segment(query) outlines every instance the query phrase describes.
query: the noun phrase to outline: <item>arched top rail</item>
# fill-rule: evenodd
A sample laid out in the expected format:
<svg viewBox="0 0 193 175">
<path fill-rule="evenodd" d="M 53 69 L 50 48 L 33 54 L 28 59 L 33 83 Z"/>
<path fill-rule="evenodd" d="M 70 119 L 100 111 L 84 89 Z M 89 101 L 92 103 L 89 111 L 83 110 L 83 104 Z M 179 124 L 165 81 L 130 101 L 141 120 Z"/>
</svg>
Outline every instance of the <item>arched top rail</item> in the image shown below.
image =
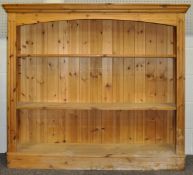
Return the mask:
<svg viewBox="0 0 193 175">
<path fill-rule="evenodd" d="M 126 20 L 130 21 L 143 22 L 159 24 L 175 26 L 177 26 L 178 20 L 178 15 L 169 13 L 165 14 L 157 13 L 159 14 L 151 14 L 142 13 L 144 14 L 134 13 L 130 13 L 129 15 L 125 13 L 75 13 L 47 13 L 46 15 L 43 13 L 28 13 L 22 14 L 24 13 L 19 13 L 15 15 L 15 20 L 16 26 L 20 26 L 24 25 L 41 23 L 58 21 L 73 20 L 121 20 L 126 21 Z"/>
<path fill-rule="evenodd" d="M 145 22 L 155 23 L 168 25 L 177 26 L 177 20 L 178 16 L 186 12 L 190 6 L 189 4 L 178 4 L 174 5 L 168 4 L 113 4 L 107 3 L 109 4 L 4 4 L 3 6 L 6 11 L 11 14 L 15 13 L 15 22 L 17 26 L 28 24 L 33 24 L 42 22 L 46 22 L 66 20 L 92 19 L 98 19 L 125 20 Z"/>
</svg>

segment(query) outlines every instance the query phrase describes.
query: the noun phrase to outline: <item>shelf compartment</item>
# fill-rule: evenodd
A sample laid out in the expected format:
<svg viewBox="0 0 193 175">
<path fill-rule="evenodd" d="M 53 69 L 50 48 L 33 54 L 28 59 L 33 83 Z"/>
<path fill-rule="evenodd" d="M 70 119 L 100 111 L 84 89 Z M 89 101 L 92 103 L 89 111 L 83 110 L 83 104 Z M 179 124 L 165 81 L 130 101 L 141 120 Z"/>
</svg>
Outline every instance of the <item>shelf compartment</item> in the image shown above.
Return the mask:
<svg viewBox="0 0 193 175">
<path fill-rule="evenodd" d="M 55 103 L 49 102 L 45 103 L 35 102 L 21 102 L 17 104 L 17 109 L 66 109 L 73 110 L 71 109 L 82 110 L 176 110 L 176 105 L 174 104 L 155 104 L 133 103 L 97 103 L 94 104 L 90 103 Z"/>
<path fill-rule="evenodd" d="M 144 58 L 97 58 L 74 58 L 76 57 L 68 58 L 34 58 L 29 57 L 17 59 L 18 97 L 18 101 L 37 101 L 60 102 L 64 103 L 73 102 L 98 103 L 112 103 L 116 102 L 123 103 L 169 103 L 174 104 L 176 100 L 176 89 L 175 84 L 176 80 L 175 69 L 175 59 L 171 58 L 158 59 Z"/>
<path fill-rule="evenodd" d="M 71 157 L 123 157 L 136 156 L 134 157 L 143 156 L 153 156 L 157 157 L 162 156 L 170 156 L 175 155 L 175 149 L 173 145 L 165 144 L 152 145 L 148 144 L 147 145 L 141 144 L 75 144 L 55 143 L 42 143 L 38 144 L 23 144 L 18 146 L 18 152 L 24 153 L 37 154 L 56 154 Z"/>
<path fill-rule="evenodd" d="M 31 57 L 87 57 L 89 58 L 94 57 L 94 58 L 98 57 L 102 57 L 119 58 L 176 58 L 176 55 L 122 55 L 118 54 L 120 55 L 112 54 L 21 54 L 17 55 L 18 58 Z"/>
<path fill-rule="evenodd" d="M 158 57 L 161 55 L 175 55 L 176 53 L 175 45 L 176 43 L 174 36 L 175 28 L 172 26 L 165 26 L 157 24 L 143 23 L 145 25 L 139 25 L 142 23 L 140 22 L 109 20 L 72 20 L 68 21 L 51 22 L 40 24 L 26 25 L 20 27 L 20 31 L 21 39 L 18 45 L 18 49 L 21 54 L 48 54 L 48 53 L 56 55 L 61 53 L 61 56 L 68 55 L 73 55 L 78 56 L 76 54 L 84 55 L 103 56 L 109 53 L 109 56 L 122 54 L 120 56 L 128 55 L 132 56 L 137 55 L 141 56 L 146 55 L 145 57 L 151 55 Z M 36 32 L 37 30 L 42 30 L 38 35 Z"/>
<path fill-rule="evenodd" d="M 47 109 L 48 110 L 38 109 L 22 109 L 17 111 L 17 118 L 18 144 L 50 143 L 63 143 L 68 144 L 72 143 L 85 144 L 89 144 L 93 143 L 98 144 L 146 144 L 175 144 L 175 137 L 176 111 L 138 110 L 133 111 L 131 110 L 121 110 L 117 111 L 113 110 L 79 110 L 75 109 L 71 110 Z M 41 131 L 45 131 L 45 134 L 41 134 Z"/>
</svg>

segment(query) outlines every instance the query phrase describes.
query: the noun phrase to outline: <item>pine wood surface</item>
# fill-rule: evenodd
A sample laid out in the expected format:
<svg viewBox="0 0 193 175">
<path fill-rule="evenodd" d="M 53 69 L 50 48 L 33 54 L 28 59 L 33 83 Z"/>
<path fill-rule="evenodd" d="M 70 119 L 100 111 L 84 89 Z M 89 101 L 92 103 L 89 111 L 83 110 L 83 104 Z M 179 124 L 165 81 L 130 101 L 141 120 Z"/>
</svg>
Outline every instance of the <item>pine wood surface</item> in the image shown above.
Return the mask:
<svg viewBox="0 0 193 175">
<path fill-rule="evenodd" d="M 40 154 L 61 155 L 71 157 L 128 157 L 134 155 L 132 156 L 138 157 L 142 156 L 151 157 L 167 157 L 171 156 L 175 157 L 175 151 L 174 146 L 168 145 L 153 145 L 133 144 L 134 145 L 128 144 L 76 144 L 60 144 L 57 143 L 53 144 L 27 144 L 19 145 L 18 148 L 18 152 L 25 153 L 36 154 Z"/>
<path fill-rule="evenodd" d="M 63 12 L 67 11 L 72 12 L 78 12 L 78 11 L 82 12 L 86 11 L 95 12 L 105 11 L 110 12 L 125 12 L 152 13 L 156 12 L 169 13 L 185 13 L 191 5 L 187 4 L 130 4 L 122 4 L 104 3 L 100 4 L 100 3 L 96 4 L 92 3 L 93 4 L 66 4 L 68 3 L 62 4 L 57 4 L 51 3 L 53 4 L 3 4 L 3 6 L 8 13 L 13 12 L 17 13 L 18 12 L 22 13 L 27 12 L 25 13 L 36 12 L 40 13 L 51 12 Z"/>
<path fill-rule="evenodd" d="M 84 57 L 88 58 L 92 57 L 97 58 L 97 57 L 102 58 L 102 57 L 119 58 L 139 58 L 143 57 L 146 58 L 176 58 L 176 55 L 147 55 L 124 55 L 118 54 L 120 55 L 110 54 L 18 54 L 17 56 L 18 58 L 33 57 L 42 57 L 44 58 L 49 57 L 54 57 L 52 58 L 57 57 L 55 58 L 62 57 L 69 57 L 67 58 L 76 57 Z"/>
<path fill-rule="evenodd" d="M 43 52 L 60 54 L 65 53 L 81 53 L 93 55 L 102 54 L 110 54 L 115 56 L 102 58 L 66 57 L 62 58 L 58 57 L 45 58 L 39 57 L 21 57 L 18 61 L 22 69 L 17 72 L 22 77 L 18 80 L 24 83 L 20 85 L 20 89 L 18 97 L 20 101 L 29 101 L 30 97 L 26 94 L 27 86 L 29 80 L 34 81 L 36 87 L 42 86 L 46 87 L 54 78 L 53 89 L 44 89 L 44 93 L 47 93 L 47 101 L 50 102 L 54 101 L 69 102 L 108 102 L 108 97 L 116 102 L 145 102 L 149 95 L 152 100 L 148 100 L 147 102 L 159 102 L 160 97 L 163 99 L 170 95 L 171 99 L 161 102 L 175 103 L 174 92 L 172 93 L 172 88 L 175 89 L 174 83 L 175 75 L 170 71 L 174 66 L 174 62 L 172 58 L 167 58 L 161 59 L 154 64 L 155 60 L 147 59 L 150 57 L 158 57 L 162 54 L 167 56 L 174 54 L 174 39 L 172 33 L 173 27 L 145 24 L 143 29 L 138 28 L 142 23 L 138 23 L 118 21 L 107 21 L 97 20 L 95 21 L 81 20 L 77 22 L 76 21 L 62 22 L 55 22 L 53 23 L 23 26 L 21 29 L 21 43 L 19 49 L 22 54 L 35 54 Z M 160 81 L 165 83 L 165 90 L 159 93 L 156 87 L 150 92 L 144 90 L 149 88 L 148 81 L 155 82 L 155 86 Z M 122 57 L 117 58 L 116 55 L 136 55 L 145 55 L 144 58 L 130 59 Z M 155 26 L 155 30 L 150 32 L 155 38 L 155 40 L 148 39 L 148 29 Z M 97 88 L 99 97 L 94 101 L 91 96 L 95 88 Z M 166 35 L 161 35 L 160 40 L 156 40 L 159 29 L 164 31 Z M 143 100 L 139 100 L 137 96 L 141 96 L 141 92 L 137 88 L 143 85 Z M 86 96 L 86 101 L 78 94 L 82 94 L 86 87 Z M 42 30 L 41 36 L 35 36 L 40 27 Z M 30 64 L 27 71 L 21 65 Z M 130 80 L 134 74 L 143 75 Z M 158 48 L 166 44 L 165 48 L 160 52 Z M 40 81 L 38 77 L 40 73 L 45 73 Z M 40 65 L 45 63 L 48 64 L 42 70 Z M 158 70 L 156 66 L 163 64 L 162 69 Z M 127 87 L 129 80 L 134 87 Z M 83 29 L 91 30 L 93 26 L 93 31 L 83 32 Z M 114 95 L 116 92 L 120 99 L 118 101 Z M 55 41 L 49 42 L 50 37 L 54 37 Z M 34 92 L 33 101 L 36 101 L 36 92 Z M 168 87 L 171 87 L 171 91 L 167 91 Z M 30 70 L 33 76 L 28 75 Z M 109 36 L 104 33 L 102 32 L 110 33 Z M 48 32 L 50 26 L 52 31 Z M 48 33 L 53 34 L 48 37 Z M 146 40 L 142 40 L 146 35 Z M 138 50 L 138 40 L 140 45 Z M 118 89 L 122 94 L 118 94 Z M 94 84 L 95 79 L 98 83 Z M 52 96 L 49 91 L 53 92 Z M 123 36 L 119 36 L 120 32 Z M 51 47 L 48 43 L 52 43 Z M 35 87 L 32 91 L 36 91 Z M 36 61 L 36 59 L 43 62 Z M 93 90 L 92 85 L 95 86 Z M 72 92 L 74 97 L 71 96 Z M 73 64 L 73 67 L 69 66 Z M 23 88 L 24 84 L 26 88 Z M 142 83 L 141 85 L 137 83 Z"/>
<path fill-rule="evenodd" d="M 23 109 L 19 111 L 18 118 L 18 143 L 35 143 L 83 143 L 97 143 L 101 144 L 106 143 L 128 143 L 135 144 L 133 143 L 147 144 L 151 143 L 152 144 L 175 144 L 175 111 L 151 111 L 147 110 L 135 111 L 126 111 L 103 110 L 105 111 L 97 110 L 52 110 L 54 109 L 44 110 L 35 109 L 31 110 L 23 110 Z"/>
<path fill-rule="evenodd" d="M 8 166 L 14 168 L 34 168 L 89 169 L 182 169 L 184 165 L 184 26 L 184 14 L 190 5 L 177 5 L 129 4 L 125 5 L 117 4 L 85 5 L 79 4 L 75 5 L 69 4 L 53 4 L 15 5 L 3 5 L 8 13 L 8 129 Z"/>
<path fill-rule="evenodd" d="M 165 157 L 141 157 L 143 156 L 137 157 L 132 156 L 128 157 L 102 158 L 89 157 L 91 158 L 85 157 L 78 158 L 74 157 L 66 157 L 62 155 L 61 156 L 57 155 L 41 155 L 37 154 L 15 153 L 9 153 L 8 156 L 8 163 L 9 167 L 14 168 L 18 168 L 24 169 L 29 168 L 27 169 L 32 169 L 36 166 L 36 169 L 52 169 L 79 170 L 83 170 L 81 169 L 88 170 L 158 170 L 162 169 L 166 170 L 169 169 L 182 170 L 184 166 L 184 157 L 171 157 L 171 156 L 167 158 Z"/>
<path fill-rule="evenodd" d="M 176 106 L 173 104 L 168 103 L 164 104 L 159 104 L 161 103 L 156 104 L 154 103 L 150 104 L 138 103 L 60 103 L 54 102 L 56 103 L 50 102 L 43 102 L 45 103 L 37 102 L 21 102 L 19 103 L 18 103 L 16 108 L 19 109 L 45 109 L 69 109 L 88 110 L 176 110 Z"/>
</svg>

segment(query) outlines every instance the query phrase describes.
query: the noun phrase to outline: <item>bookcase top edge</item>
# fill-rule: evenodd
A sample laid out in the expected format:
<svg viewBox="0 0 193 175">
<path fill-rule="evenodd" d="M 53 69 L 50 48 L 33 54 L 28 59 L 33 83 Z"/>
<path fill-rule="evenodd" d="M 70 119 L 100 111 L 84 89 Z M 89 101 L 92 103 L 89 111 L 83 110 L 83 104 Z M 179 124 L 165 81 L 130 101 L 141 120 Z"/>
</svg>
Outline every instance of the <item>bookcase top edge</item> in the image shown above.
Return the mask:
<svg viewBox="0 0 193 175">
<path fill-rule="evenodd" d="M 139 13 L 184 13 L 189 9 L 190 5 L 191 4 L 147 4 L 135 3 L 137 4 L 127 3 L 118 4 L 110 3 L 95 3 L 90 4 L 82 3 L 73 3 L 75 4 L 62 3 L 52 4 L 48 3 L 44 4 L 43 3 L 39 4 L 4 4 L 2 5 L 6 12 L 9 13 L 35 13 L 33 12 L 40 13 L 44 13 L 55 12 L 53 13 L 62 12 L 113 12 L 118 12 Z"/>
</svg>

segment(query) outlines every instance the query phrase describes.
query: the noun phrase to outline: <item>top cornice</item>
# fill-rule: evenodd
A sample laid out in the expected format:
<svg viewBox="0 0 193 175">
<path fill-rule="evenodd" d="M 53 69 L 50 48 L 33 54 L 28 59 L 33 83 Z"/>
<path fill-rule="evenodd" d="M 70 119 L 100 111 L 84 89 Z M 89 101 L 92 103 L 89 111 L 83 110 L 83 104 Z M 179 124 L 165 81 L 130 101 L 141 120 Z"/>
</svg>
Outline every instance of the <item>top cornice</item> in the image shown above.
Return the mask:
<svg viewBox="0 0 193 175">
<path fill-rule="evenodd" d="M 91 12 L 89 13 L 96 12 L 102 12 L 123 13 L 185 13 L 191 5 L 187 4 L 120 4 L 106 3 L 100 4 L 102 3 L 94 4 L 65 4 L 67 3 L 61 4 L 49 4 L 45 3 L 47 4 L 3 4 L 4 9 L 9 13 L 62 13 L 67 12 L 71 13 L 76 12 L 78 13 L 83 12 Z"/>
</svg>

